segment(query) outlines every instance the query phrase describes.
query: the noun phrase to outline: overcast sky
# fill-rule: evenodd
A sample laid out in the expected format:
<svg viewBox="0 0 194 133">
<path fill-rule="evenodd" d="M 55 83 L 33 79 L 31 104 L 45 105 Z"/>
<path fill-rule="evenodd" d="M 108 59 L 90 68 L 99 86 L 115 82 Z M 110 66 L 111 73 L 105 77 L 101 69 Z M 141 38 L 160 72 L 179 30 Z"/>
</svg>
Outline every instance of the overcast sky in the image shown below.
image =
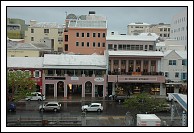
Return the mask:
<svg viewBox="0 0 194 133">
<path fill-rule="evenodd" d="M 67 11 L 67 15 L 72 13 L 79 16 L 80 15 L 86 15 L 91 11 L 95 11 L 97 16 L 98 15 L 105 16 L 107 19 L 108 25 L 108 29 L 111 30 L 118 31 L 121 33 L 126 33 L 127 31 L 127 26 L 129 23 L 138 22 L 144 22 L 150 24 L 166 23 L 170 24 L 173 16 L 182 11 L 188 8 L 186 7 L 131 7 L 127 6 L 129 7 L 7 7 L 7 17 L 12 18 L 18 18 L 22 19 L 26 21 L 26 24 L 29 24 L 30 20 L 36 20 L 39 22 L 56 22 L 59 24 L 63 24 L 66 17 L 66 13 Z"/>
</svg>

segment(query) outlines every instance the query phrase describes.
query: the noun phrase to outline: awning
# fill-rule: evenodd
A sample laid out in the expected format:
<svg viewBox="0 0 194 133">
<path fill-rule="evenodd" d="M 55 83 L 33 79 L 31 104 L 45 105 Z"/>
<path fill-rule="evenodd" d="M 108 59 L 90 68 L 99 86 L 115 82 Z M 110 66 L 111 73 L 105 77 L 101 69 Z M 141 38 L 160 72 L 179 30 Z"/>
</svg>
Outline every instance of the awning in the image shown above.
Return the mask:
<svg viewBox="0 0 194 133">
<path fill-rule="evenodd" d="M 181 107 L 182 105 L 182 107 L 186 112 L 187 110 L 187 95 L 183 94 L 173 93 L 171 93 L 172 97 L 178 102 Z"/>
</svg>

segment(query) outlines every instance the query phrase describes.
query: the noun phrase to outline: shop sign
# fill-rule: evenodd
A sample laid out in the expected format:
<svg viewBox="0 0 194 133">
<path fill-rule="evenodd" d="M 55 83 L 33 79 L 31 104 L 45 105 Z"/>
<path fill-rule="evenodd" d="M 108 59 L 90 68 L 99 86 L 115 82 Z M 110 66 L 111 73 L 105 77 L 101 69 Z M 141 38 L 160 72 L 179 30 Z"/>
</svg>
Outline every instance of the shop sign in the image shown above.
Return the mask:
<svg viewBox="0 0 194 133">
<path fill-rule="evenodd" d="M 71 77 L 71 80 L 79 80 L 79 77 Z"/>
<path fill-rule="evenodd" d="M 99 78 L 95 78 L 94 81 L 99 82 L 103 82 L 104 80 L 104 78 L 98 77 Z"/>
</svg>

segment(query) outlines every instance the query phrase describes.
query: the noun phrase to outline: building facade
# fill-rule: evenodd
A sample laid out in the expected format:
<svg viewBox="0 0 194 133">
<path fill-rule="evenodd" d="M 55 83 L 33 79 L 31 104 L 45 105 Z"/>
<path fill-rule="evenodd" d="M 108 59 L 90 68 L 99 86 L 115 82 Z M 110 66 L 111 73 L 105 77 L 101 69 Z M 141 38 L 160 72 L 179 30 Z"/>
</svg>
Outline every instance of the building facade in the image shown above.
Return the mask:
<svg viewBox="0 0 194 133">
<path fill-rule="evenodd" d="M 28 29 L 25 33 L 25 43 L 40 43 L 44 40 L 47 39 L 47 40 L 51 40 L 51 48 L 52 48 L 54 52 L 59 53 L 63 53 L 63 43 L 64 37 L 63 39 L 64 26 L 56 23 L 48 22 L 38 22 L 34 20 L 31 20 Z"/>
<path fill-rule="evenodd" d="M 138 35 L 140 33 L 148 33 L 149 31 L 150 24 L 145 23 L 141 22 L 134 22 L 136 23 L 132 23 L 128 24 L 127 29 L 127 34 L 130 35 Z"/>
<path fill-rule="evenodd" d="M 185 49 L 187 49 L 187 44 L 188 46 L 187 42 L 188 38 L 187 33 L 187 18 L 188 20 L 187 15 L 187 9 L 183 11 L 178 14 L 177 14 L 172 18 L 171 25 L 171 29 L 170 38 L 178 40 L 178 44 L 181 44 L 185 46 Z"/>
<path fill-rule="evenodd" d="M 94 54 L 103 55 L 104 53 L 106 41 L 107 27 L 107 22 L 105 17 L 99 16 L 98 16 L 94 13 L 89 13 L 89 15 L 82 15 L 78 17 L 77 16 L 73 14 L 69 14 L 67 17 L 66 22 L 66 27 L 64 31 L 64 51 L 65 53 L 82 54 Z"/>
</svg>

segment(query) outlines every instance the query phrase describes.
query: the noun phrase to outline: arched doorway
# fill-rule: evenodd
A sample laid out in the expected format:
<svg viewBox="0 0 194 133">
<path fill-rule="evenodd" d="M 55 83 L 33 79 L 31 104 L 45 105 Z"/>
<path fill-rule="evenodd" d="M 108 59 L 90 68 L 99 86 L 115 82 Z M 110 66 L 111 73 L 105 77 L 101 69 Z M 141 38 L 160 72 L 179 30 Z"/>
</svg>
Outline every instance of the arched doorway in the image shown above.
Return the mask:
<svg viewBox="0 0 194 133">
<path fill-rule="evenodd" d="M 88 98 L 86 97 L 91 98 L 92 98 L 92 83 L 89 81 L 88 80 L 85 84 L 85 97 Z"/>
<path fill-rule="evenodd" d="M 64 82 L 60 81 L 57 83 L 57 97 L 64 97 Z"/>
</svg>

